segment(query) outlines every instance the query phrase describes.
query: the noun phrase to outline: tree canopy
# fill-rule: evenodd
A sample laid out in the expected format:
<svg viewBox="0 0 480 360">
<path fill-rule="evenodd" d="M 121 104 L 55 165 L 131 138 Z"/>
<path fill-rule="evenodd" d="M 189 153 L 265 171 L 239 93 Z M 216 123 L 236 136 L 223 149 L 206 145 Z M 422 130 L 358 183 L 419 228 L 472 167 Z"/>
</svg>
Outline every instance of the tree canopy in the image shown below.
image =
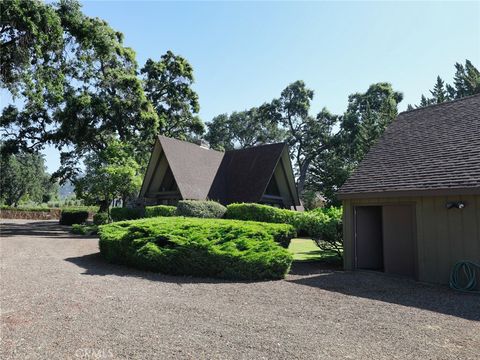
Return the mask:
<svg viewBox="0 0 480 360">
<path fill-rule="evenodd" d="M 85 160 L 85 175 L 75 181 L 75 191 L 78 198 L 84 199 L 87 205 L 100 205 L 100 211 L 107 211 L 110 204 L 115 198 L 122 198 L 124 205 L 129 197 L 135 197 L 141 185 L 142 175 L 140 171 L 140 167 L 133 157 L 131 156 L 132 152 L 127 144 L 116 141 L 111 141 L 102 151 L 95 153 L 90 153 Z"/>
<path fill-rule="evenodd" d="M 157 62 L 149 58 L 141 71 L 145 78 L 144 85 L 145 93 L 152 104 L 160 120 L 159 132 L 166 136 L 183 140 L 187 140 L 197 136 L 201 136 L 204 132 L 204 125 L 198 115 L 200 108 L 198 97 L 196 93 L 191 87 L 194 81 L 193 68 L 184 57 L 173 54 L 170 50 Z"/>
<path fill-rule="evenodd" d="M 83 15 L 79 2 L 63 0 L 56 4 L 46 4 L 36 1 L 13 0 L 6 3 L 7 8 L 2 7 L 2 51 L 6 64 L 2 71 L 2 83 L 23 106 L 10 105 L 4 109 L 0 122 L 6 141 L 5 149 L 13 153 L 19 149 L 39 151 L 47 144 L 55 145 L 61 152 L 62 170 L 56 174 L 62 176 L 73 176 L 78 170 L 78 160 L 90 152 L 102 151 L 109 139 L 114 138 L 131 143 L 138 149 L 148 148 L 162 123 L 144 93 L 141 81 L 138 77 L 134 51 L 124 46 L 122 34 L 115 31 L 103 20 Z M 142 150 L 136 154 L 141 158 L 147 157 Z"/>
<path fill-rule="evenodd" d="M 46 171 L 44 159 L 41 155 L 22 152 L 15 154 L 5 154 L 0 157 L 0 203 L 11 206 L 18 206 L 20 202 L 24 202 L 29 201 L 39 203 L 48 202 L 58 194 L 58 185 L 50 181 L 50 176 Z"/>
<path fill-rule="evenodd" d="M 211 122 L 207 124 L 208 130 L 205 138 L 213 149 L 222 150 L 231 150 L 235 148 L 246 148 L 262 144 L 282 141 L 284 137 L 284 133 L 272 119 L 267 116 L 265 116 L 259 108 L 255 107 L 248 110 L 219 115 L 213 118 Z"/>
</svg>

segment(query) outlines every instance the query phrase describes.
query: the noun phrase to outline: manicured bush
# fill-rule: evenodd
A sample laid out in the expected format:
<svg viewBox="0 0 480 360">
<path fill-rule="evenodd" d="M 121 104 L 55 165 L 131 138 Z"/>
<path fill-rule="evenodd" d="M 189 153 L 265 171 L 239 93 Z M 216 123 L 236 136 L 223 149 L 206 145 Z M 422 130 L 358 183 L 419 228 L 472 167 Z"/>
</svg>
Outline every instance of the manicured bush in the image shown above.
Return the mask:
<svg viewBox="0 0 480 360">
<path fill-rule="evenodd" d="M 62 210 L 60 217 L 60 221 L 59 221 L 61 225 L 67 225 L 80 224 L 84 223 L 87 219 L 89 214 L 88 215 L 88 211 L 78 210 L 74 210 L 70 209 L 68 210 Z"/>
<path fill-rule="evenodd" d="M 222 218 L 227 210 L 224 206 L 216 202 L 212 201 L 183 200 L 180 200 L 177 206 L 176 215 L 181 216 L 191 217 L 206 218 Z"/>
<path fill-rule="evenodd" d="M 100 212 L 102 213 L 98 213 L 93 216 L 93 223 L 96 225 L 101 225 L 106 224 L 109 222 L 109 218 L 108 213 L 104 212 Z"/>
<path fill-rule="evenodd" d="M 285 209 L 276 208 L 271 206 L 252 203 L 235 203 L 227 206 L 227 211 L 225 215 L 225 218 L 241 220 L 257 221 L 271 223 L 281 223 L 290 224 L 297 228 L 298 219 L 302 213 Z"/>
<path fill-rule="evenodd" d="M 139 268 L 168 274 L 246 280 L 277 279 L 283 278 L 290 268 L 292 257 L 288 250 L 278 245 L 275 241 L 282 242 L 296 235 L 292 226 L 280 224 L 270 224 L 219 219 L 204 219 L 173 217 L 156 217 L 154 218 L 114 223 L 100 227 L 100 252 L 106 260 Z"/>
<path fill-rule="evenodd" d="M 114 221 L 118 221 L 129 220 L 138 219 L 142 217 L 142 209 L 138 208 L 129 208 L 115 207 L 110 210 L 110 215 L 112 220 Z"/>
<path fill-rule="evenodd" d="M 176 212 L 176 206 L 158 205 L 156 206 L 146 206 L 145 209 L 145 217 L 148 218 L 153 217 L 162 216 L 166 217 L 175 216 Z"/>
</svg>

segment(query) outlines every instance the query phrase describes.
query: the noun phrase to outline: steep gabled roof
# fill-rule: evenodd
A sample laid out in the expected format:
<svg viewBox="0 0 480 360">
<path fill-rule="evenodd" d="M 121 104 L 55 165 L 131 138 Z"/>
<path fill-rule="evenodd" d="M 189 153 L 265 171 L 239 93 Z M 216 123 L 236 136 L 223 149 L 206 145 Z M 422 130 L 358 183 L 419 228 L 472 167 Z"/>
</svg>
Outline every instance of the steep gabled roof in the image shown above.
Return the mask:
<svg viewBox="0 0 480 360">
<path fill-rule="evenodd" d="M 158 136 L 159 141 L 164 152 L 175 179 L 178 187 L 183 199 L 203 199 L 207 198 L 209 190 L 225 153 L 204 148 L 195 144 L 170 138 L 163 136 Z"/>
<path fill-rule="evenodd" d="M 275 144 L 262 145 L 245 149 L 227 151 L 222 161 L 217 174 L 208 195 L 210 199 L 218 200 L 221 202 L 259 202 L 269 182 L 272 177 L 276 166 L 286 148 L 286 143 L 277 143 Z"/>
<path fill-rule="evenodd" d="M 480 94 L 461 99 L 401 113 L 372 148 L 357 169 L 341 188 L 338 193 L 340 198 L 359 197 L 369 194 L 374 195 L 379 193 L 396 195 L 416 193 L 435 194 L 440 192 L 449 193 L 460 193 L 465 191 L 471 193 L 480 193 Z"/>
</svg>

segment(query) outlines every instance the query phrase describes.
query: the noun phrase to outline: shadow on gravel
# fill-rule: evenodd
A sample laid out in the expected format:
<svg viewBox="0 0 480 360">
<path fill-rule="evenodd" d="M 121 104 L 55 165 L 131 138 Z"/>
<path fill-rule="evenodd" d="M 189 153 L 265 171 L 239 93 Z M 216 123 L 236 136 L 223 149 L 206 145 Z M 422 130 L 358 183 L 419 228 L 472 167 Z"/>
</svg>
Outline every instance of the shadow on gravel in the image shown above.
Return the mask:
<svg viewBox="0 0 480 360">
<path fill-rule="evenodd" d="M 77 257 L 67 258 L 64 260 L 74 264 L 86 270 L 82 275 L 103 276 L 112 275 L 139 278 L 167 283 L 186 284 L 195 284 L 202 283 L 209 284 L 242 283 L 258 283 L 263 281 L 247 281 L 207 278 L 177 275 L 168 275 L 136 269 L 125 265 L 119 265 L 110 263 L 103 259 L 99 253 L 86 255 Z"/>
<path fill-rule="evenodd" d="M 59 225 L 58 220 L 36 221 L 17 223 L 3 221 L 0 227 L 0 233 L 1 237 L 13 237 L 17 236 L 36 237 L 70 238 L 72 237 L 72 234 L 68 233 L 70 226 Z"/>
<path fill-rule="evenodd" d="M 342 267 L 336 264 L 327 262 L 317 261 L 305 262 L 307 261 L 294 261 L 292 265 L 290 270 L 289 275 L 297 276 L 313 275 L 318 274 L 329 273 L 333 271 L 341 271 Z"/>
<path fill-rule="evenodd" d="M 456 292 L 447 287 L 420 283 L 414 281 L 381 274 L 361 272 L 345 272 L 320 270 L 316 276 L 287 280 L 291 283 L 309 286 L 346 295 L 364 298 L 437 312 L 470 320 L 480 321 L 480 296 Z"/>
</svg>

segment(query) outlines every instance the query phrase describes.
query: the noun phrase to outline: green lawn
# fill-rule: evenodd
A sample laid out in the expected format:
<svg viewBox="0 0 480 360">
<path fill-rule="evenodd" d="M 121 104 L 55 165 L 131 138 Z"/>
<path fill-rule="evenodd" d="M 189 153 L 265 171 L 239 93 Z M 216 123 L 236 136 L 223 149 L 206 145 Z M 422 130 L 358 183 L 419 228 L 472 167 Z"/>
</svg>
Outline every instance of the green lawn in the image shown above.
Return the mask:
<svg viewBox="0 0 480 360">
<path fill-rule="evenodd" d="M 296 238 L 292 239 L 288 249 L 293 253 L 294 257 L 294 261 L 304 262 L 317 261 L 332 263 L 340 263 L 338 256 L 334 251 L 325 250 L 321 250 L 314 241 L 308 238 Z"/>
</svg>

